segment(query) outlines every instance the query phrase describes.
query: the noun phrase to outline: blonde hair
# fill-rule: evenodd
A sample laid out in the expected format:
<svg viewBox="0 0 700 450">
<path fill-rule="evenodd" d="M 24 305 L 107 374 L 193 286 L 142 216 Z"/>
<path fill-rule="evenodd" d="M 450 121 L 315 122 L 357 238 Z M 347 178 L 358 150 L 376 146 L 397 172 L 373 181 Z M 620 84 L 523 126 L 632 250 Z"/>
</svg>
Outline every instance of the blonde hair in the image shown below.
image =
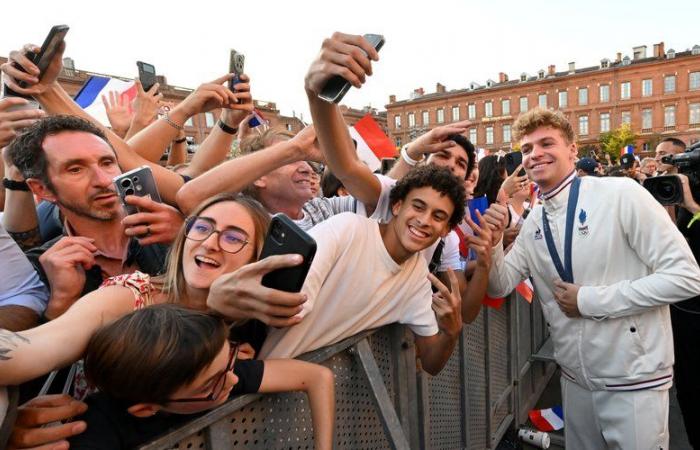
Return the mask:
<svg viewBox="0 0 700 450">
<path fill-rule="evenodd" d="M 242 140 L 239 147 L 242 154 L 248 154 L 263 149 L 272 145 L 277 141 L 285 141 L 291 139 L 294 135 L 279 128 L 273 127 L 265 129 L 261 134 L 255 134 Z"/>
<path fill-rule="evenodd" d="M 186 237 L 186 221 L 182 226 L 169 251 L 166 262 L 166 270 L 164 274 L 152 279 L 153 283 L 166 295 L 168 303 L 184 303 L 184 298 L 186 291 L 186 282 L 184 276 L 182 262 Z M 254 256 L 252 262 L 258 259 L 263 246 L 270 220 L 270 216 L 260 203 L 250 197 L 239 194 L 222 193 L 209 198 L 198 205 L 193 211 L 191 217 L 197 216 L 210 207 L 218 203 L 230 201 L 235 202 L 244 207 L 251 216 L 254 226 L 254 238 L 252 243 L 255 247 Z"/>
<path fill-rule="evenodd" d="M 520 141 L 524 136 L 529 134 L 541 127 L 550 127 L 559 130 L 568 144 L 575 142 L 575 135 L 573 127 L 561 111 L 555 111 L 537 107 L 524 113 L 519 116 L 513 125 L 512 129 L 513 137 L 516 142 Z"/>
</svg>

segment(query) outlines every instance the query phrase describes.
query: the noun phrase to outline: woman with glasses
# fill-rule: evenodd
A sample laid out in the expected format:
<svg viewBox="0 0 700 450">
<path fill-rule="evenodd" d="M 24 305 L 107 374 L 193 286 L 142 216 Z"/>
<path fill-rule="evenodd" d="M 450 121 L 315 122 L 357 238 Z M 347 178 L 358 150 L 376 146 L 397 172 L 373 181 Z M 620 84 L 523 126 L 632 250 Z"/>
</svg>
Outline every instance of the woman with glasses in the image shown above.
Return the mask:
<svg viewBox="0 0 700 450">
<path fill-rule="evenodd" d="M 89 410 L 79 418 L 87 423 L 86 431 L 70 440 L 70 449 L 118 449 L 135 448 L 161 434 L 164 430 L 182 425 L 196 413 L 219 406 L 231 396 L 257 392 L 264 393 L 292 390 L 304 391 L 308 394 L 314 428 L 316 448 L 330 449 L 332 445 L 332 429 L 334 412 L 333 375 L 328 368 L 296 360 L 237 360 L 239 345 L 228 340 L 228 327 L 220 317 L 175 305 L 165 304 L 137 310 L 98 330 L 89 341 L 85 355 L 85 368 L 88 380 L 100 390 L 86 399 Z"/>
<path fill-rule="evenodd" d="M 0 385 L 18 384 L 30 380 L 77 361 L 84 353 L 89 340 L 99 327 L 108 324 L 132 311 L 156 304 L 173 303 L 195 310 L 207 310 L 207 299 L 213 284 L 224 276 L 258 259 L 269 223 L 269 216 L 259 203 L 247 197 L 221 193 L 203 202 L 186 221 L 171 247 L 165 273 L 155 278 L 139 272 L 107 279 L 101 288 L 81 298 L 63 315 L 41 326 L 18 334 L 0 330 Z M 82 370 L 78 370 L 75 396 L 82 399 L 87 393 L 87 384 Z"/>
</svg>

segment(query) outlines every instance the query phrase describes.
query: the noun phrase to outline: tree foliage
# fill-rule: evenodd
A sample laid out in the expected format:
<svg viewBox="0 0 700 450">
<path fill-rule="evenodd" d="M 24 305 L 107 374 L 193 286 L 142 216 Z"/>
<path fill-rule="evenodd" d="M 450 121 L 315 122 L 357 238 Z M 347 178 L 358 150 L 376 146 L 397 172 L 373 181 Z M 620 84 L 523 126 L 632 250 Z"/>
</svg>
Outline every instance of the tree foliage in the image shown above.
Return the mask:
<svg viewBox="0 0 700 450">
<path fill-rule="evenodd" d="M 622 148 L 628 145 L 634 145 L 639 136 L 632 131 L 631 125 L 625 123 L 618 128 L 609 132 L 601 133 L 599 138 L 601 150 L 611 156 L 619 157 Z"/>
</svg>

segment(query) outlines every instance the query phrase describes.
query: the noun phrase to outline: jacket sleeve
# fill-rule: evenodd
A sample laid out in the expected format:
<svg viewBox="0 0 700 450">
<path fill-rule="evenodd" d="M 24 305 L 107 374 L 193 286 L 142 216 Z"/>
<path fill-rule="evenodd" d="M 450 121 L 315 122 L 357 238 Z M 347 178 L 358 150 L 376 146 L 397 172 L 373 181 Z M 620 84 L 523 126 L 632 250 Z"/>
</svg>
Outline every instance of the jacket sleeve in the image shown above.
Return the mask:
<svg viewBox="0 0 700 450">
<path fill-rule="evenodd" d="M 489 284 L 487 290 L 487 294 L 493 298 L 499 298 L 504 297 L 510 294 L 520 282 L 527 278 L 530 274 L 528 262 L 526 255 L 525 243 L 524 239 L 528 232 L 524 228 L 517 237 L 510 251 L 505 256 L 501 240 L 493 249 L 492 254 L 492 267 L 489 273 Z"/>
<path fill-rule="evenodd" d="M 601 319 L 621 317 L 640 313 L 649 308 L 673 303 L 694 297 L 700 293 L 700 269 L 686 241 L 661 205 L 642 187 L 630 180 L 629 186 L 624 187 L 625 197 L 618 207 L 619 220 L 627 243 L 649 269 L 649 275 L 633 280 L 623 280 L 607 286 L 584 286 L 579 289 L 577 301 L 580 313 L 585 317 Z"/>
</svg>

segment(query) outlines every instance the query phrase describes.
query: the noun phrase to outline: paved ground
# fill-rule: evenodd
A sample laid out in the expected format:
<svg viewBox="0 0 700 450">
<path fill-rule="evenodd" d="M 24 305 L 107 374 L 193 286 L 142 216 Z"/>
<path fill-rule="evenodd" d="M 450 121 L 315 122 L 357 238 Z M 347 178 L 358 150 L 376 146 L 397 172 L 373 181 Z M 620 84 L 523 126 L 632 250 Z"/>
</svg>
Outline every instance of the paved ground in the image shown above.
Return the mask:
<svg viewBox="0 0 700 450">
<path fill-rule="evenodd" d="M 675 389 L 672 389 L 669 395 L 670 399 L 670 406 L 669 423 L 671 439 L 669 450 L 692 450 L 687 440 L 685 430 L 680 411 L 675 395 Z M 549 384 L 538 401 L 536 408 L 541 409 L 550 407 L 561 404 L 561 394 L 558 371 L 552 378 Z M 522 449 L 527 450 L 536 448 L 519 442 L 515 433 L 509 433 L 504 438 L 497 448 L 498 450 Z M 565 448 L 563 446 L 553 445 L 549 449 L 558 450 Z M 560 431 L 558 434 L 563 437 Z M 529 428 L 534 428 L 529 424 Z"/>
</svg>

